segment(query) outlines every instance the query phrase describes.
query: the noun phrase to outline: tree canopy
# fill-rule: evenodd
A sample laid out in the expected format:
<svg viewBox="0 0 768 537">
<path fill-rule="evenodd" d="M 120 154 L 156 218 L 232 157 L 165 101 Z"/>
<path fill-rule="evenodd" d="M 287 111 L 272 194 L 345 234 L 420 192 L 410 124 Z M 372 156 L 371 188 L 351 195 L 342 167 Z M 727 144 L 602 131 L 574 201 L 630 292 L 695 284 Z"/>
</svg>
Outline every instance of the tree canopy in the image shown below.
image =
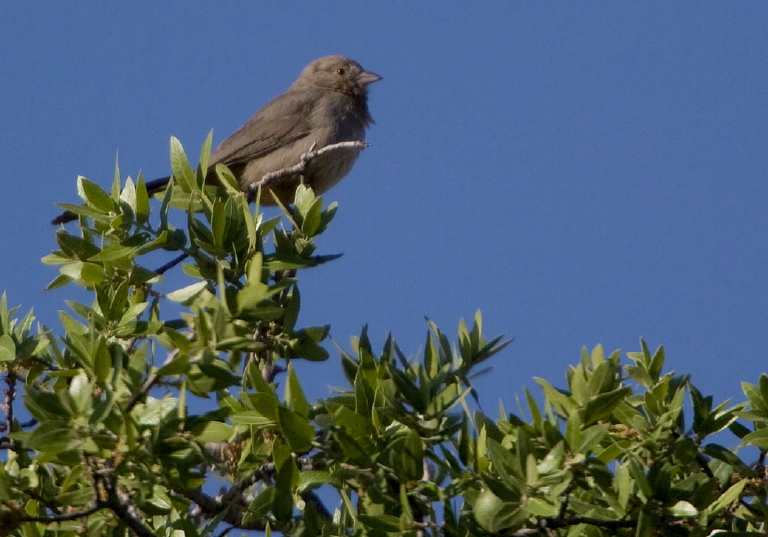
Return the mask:
<svg viewBox="0 0 768 537">
<path fill-rule="evenodd" d="M 541 536 L 740 536 L 764 534 L 768 515 L 765 456 L 768 445 L 768 375 L 743 385 L 746 401 L 716 403 L 693 385 L 688 376 L 666 370 L 664 348 L 651 351 L 642 340 L 638 352 L 586 350 L 566 372 L 564 386 L 536 378 L 541 391 L 500 405 L 494 418 L 483 411 L 472 380 L 510 341 L 484 335 L 479 311 L 469 324 L 461 321 L 454 341 L 428 319 L 423 353 L 406 355 L 390 335 L 381 349 L 374 349 L 365 329 L 335 361 L 325 346 L 328 326 L 300 326 L 299 274 L 339 256 L 319 253 L 315 240 L 331 225 L 336 209 L 301 186 L 282 216 L 266 219 L 257 202 L 251 207 L 226 167 L 216 167 L 220 186 L 205 185 L 211 141 L 209 135 L 195 171 L 177 140 L 171 142 L 172 181 L 157 209 L 150 202 L 143 178 L 122 180 L 117 169 L 110 193 L 82 176 L 77 188 L 85 204 L 64 206 L 80 217 L 75 234 L 61 228 L 56 233 L 58 249 L 43 260 L 60 268 L 49 288 L 73 284 L 85 289 L 92 300 L 87 304 L 68 301 L 58 331 L 35 323 L 34 316 L 0 301 L 0 365 L 5 383 L 0 462 L 0 534 L 24 536 L 74 535 L 205 536 L 257 532 L 290 535 Z M 348 386 L 323 400 L 307 400 L 296 360 L 328 361 L 327 367 L 340 367 Z M 179 289 L 160 290 L 169 271 L 182 271 L 192 283 Z"/>
</svg>

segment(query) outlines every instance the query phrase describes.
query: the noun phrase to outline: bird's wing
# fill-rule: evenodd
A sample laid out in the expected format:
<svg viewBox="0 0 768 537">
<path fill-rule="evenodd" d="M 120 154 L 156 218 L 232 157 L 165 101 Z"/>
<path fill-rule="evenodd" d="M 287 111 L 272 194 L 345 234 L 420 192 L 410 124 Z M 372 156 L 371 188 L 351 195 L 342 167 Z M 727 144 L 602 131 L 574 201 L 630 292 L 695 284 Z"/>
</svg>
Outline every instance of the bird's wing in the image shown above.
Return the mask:
<svg viewBox="0 0 768 537">
<path fill-rule="evenodd" d="M 317 98 L 306 91 L 290 91 L 275 98 L 262 108 L 239 129 L 217 147 L 211 157 L 211 164 L 222 163 L 232 167 L 243 165 L 252 160 L 259 158 L 309 135 L 311 130 L 311 114 Z"/>
</svg>

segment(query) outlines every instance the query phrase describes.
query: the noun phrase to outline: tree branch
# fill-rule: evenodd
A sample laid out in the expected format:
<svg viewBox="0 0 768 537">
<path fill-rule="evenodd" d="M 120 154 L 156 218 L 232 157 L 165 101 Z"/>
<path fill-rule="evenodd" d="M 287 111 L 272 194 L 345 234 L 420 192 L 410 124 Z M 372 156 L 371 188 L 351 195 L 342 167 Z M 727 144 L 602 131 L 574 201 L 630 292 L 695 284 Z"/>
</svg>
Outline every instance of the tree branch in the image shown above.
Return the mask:
<svg viewBox="0 0 768 537">
<path fill-rule="evenodd" d="M 195 503 L 199 511 L 203 513 L 205 518 L 213 518 L 226 510 L 223 521 L 230 525 L 239 529 L 264 530 L 267 526 L 261 522 L 248 525 L 243 524 L 243 517 L 246 506 L 234 502 L 226 503 L 219 498 L 214 498 L 205 494 L 199 487 L 198 489 L 184 490 L 172 492 L 176 495 L 182 496 Z"/>
<path fill-rule="evenodd" d="M 318 150 L 314 149 L 317 145 L 313 144 L 309 152 L 305 153 L 301 156 L 300 162 L 293 166 L 265 174 L 260 181 L 248 186 L 248 194 L 253 195 L 259 187 L 265 187 L 278 180 L 284 177 L 301 174 L 305 172 L 308 164 L 314 159 L 327 153 L 341 150 L 356 149 L 361 150 L 370 146 L 370 144 L 360 141 L 346 141 L 325 146 Z"/>
<path fill-rule="evenodd" d="M 178 256 L 160 267 L 154 271 L 158 274 L 163 274 L 186 259 L 190 255 L 187 253 L 183 253 Z"/>
<path fill-rule="evenodd" d="M 3 405 L 5 418 L 5 429 L 10 435 L 14 430 L 14 426 L 13 422 L 14 418 L 13 404 L 15 399 L 17 374 L 13 366 L 9 366 L 6 377 L 6 382 L 8 387 L 5 391 L 5 400 Z M 3 449 L 10 449 L 15 451 L 19 449 L 20 443 L 9 438 L 5 437 L 0 438 L 0 447 Z"/>
<path fill-rule="evenodd" d="M 576 515 L 575 516 L 564 518 L 544 518 L 538 521 L 538 528 L 521 528 L 510 533 L 502 534 L 508 537 L 526 537 L 543 532 L 547 533 L 560 528 L 568 527 L 580 524 L 588 524 L 602 529 L 613 530 L 637 527 L 637 522 L 633 520 L 606 520 Z"/>
<path fill-rule="evenodd" d="M 73 520 L 83 517 L 87 517 L 101 509 L 102 507 L 98 505 L 94 505 L 86 510 L 61 514 L 37 516 L 30 516 L 26 515 L 22 517 L 21 522 L 33 522 L 45 524 L 49 524 Z"/>
<path fill-rule="evenodd" d="M 134 393 L 126 406 L 125 413 L 130 413 L 131 411 L 140 400 L 146 396 L 148 392 L 159 380 L 159 375 L 155 372 L 148 376 L 138 392 Z M 178 353 L 178 350 L 173 350 L 168 356 L 164 362 L 163 365 L 170 363 Z"/>
<path fill-rule="evenodd" d="M 208 518 L 212 518 L 227 510 L 223 520 L 230 525 L 239 529 L 264 530 L 266 525 L 260 521 L 252 524 L 243 524 L 243 517 L 248 504 L 243 495 L 244 491 L 259 481 L 263 481 L 274 474 L 274 463 L 266 463 L 261 469 L 236 483 L 227 491 L 214 498 L 204 493 L 201 488 L 186 490 L 177 490 L 172 492 L 194 502 L 201 513 Z"/>
<path fill-rule="evenodd" d="M 101 475 L 95 475 L 94 480 L 97 487 L 96 493 L 97 497 L 97 507 L 102 507 L 110 509 L 129 529 L 139 537 L 155 537 L 155 533 L 142 520 L 135 507 L 131 502 L 129 496 L 118 488 L 113 477 Z M 106 494 L 106 498 L 101 498 L 102 492 Z"/>
</svg>

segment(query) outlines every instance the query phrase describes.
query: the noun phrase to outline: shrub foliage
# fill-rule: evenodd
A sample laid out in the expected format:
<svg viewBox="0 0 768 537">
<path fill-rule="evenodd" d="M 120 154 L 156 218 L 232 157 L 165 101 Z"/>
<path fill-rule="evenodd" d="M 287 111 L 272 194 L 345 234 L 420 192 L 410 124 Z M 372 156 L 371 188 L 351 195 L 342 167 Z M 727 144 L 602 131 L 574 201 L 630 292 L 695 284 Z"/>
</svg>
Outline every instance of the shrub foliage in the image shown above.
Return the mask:
<svg viewBox="0 0 768 537">
<path fill-rule="evenodd" d="M 195 172 L 176 139 L 170 144 L 174 181 L 153 214 L 143 179 L 122 181 L 117 170 L 110 193 L 81 176 L 77 185 L 84 204 L 64 207 L 80 216 L 76 232 L 57 230 L 58 249 L 43 260 L 60 268 L 50 288 L 73 284 L 87 290 L 91 303 L 67 302 L 58 334 L 8 306 L 5 294 L 0 305 L 0 364 L 5 382 L 0 463 L 0 533 L 23 536 L 74 535 L 205 536 L 250 530 L 288 535 L 603 536 L 763 535 L 767 513 L 765 454 L 768 447 L 768 375 L 743 386 L 747 401 L 733 405 L 702 395 L 686 376 L 664 371 L 664 349 L 651 352 L 644 342 L 623 364 L 618 351 L 606 356 L 600 347 L 584 352 L 560 388 L 540 378 L 538 398 L 526 390 L 514 413 L 501 406 L 497 419 L 482 413 L 471 380 L 478 367 L 509 344 L 500 337 L 485 338 L 479 312 L 469 326 L 462 321 L 453 342 L 430 320 L 422 355 L 407 356 L 390 336 L 380 351 L 373 348 L 365 329 L 339 357 L 347 387 L 323 400 L 308 401 L 294 365 L 296 360 L 326 361 L 328 326 L 300 326 L 298 274 L 338 257 L 317 254 L 316 240 L 329 226 L 337 209 L 301 186 L 282 217 L 266 219 L 257 204 L 251 208 L 227 168 L 217 167 L 218 187 L 204 185 L 211 139 L 209 135 Z M 170 271 L 184 287 L 167 289 Z"/>
</svg>

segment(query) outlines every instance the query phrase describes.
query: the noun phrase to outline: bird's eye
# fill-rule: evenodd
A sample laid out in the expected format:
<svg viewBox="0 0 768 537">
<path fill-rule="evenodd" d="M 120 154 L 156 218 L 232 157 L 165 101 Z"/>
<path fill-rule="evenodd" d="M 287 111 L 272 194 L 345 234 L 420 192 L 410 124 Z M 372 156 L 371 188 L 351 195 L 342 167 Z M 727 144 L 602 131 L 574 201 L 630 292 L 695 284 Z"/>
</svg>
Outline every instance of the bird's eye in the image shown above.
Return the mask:
<svg viewBox="0 0 768 537">
<path fill-rule="evenodd" d="M 344 68 L 338 68 L 337 70 L 337 74 L 341 75 L 339 76 L 344 76 L 346 72 L 346 69 Z"/>
</svg>

